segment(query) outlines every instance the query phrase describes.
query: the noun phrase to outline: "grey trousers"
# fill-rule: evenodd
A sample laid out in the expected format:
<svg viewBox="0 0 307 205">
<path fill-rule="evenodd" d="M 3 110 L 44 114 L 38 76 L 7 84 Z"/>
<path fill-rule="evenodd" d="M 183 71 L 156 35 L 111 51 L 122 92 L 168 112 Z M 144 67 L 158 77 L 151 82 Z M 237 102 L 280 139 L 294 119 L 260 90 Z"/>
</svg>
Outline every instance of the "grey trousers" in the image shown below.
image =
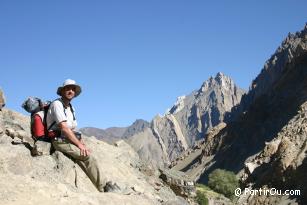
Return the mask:
<svg viewBox="0 0 307 205">
<path fill-rule="evenodd" d="M 92 182 L 100 192 L 103 192 L 103 188 L 106 184 L 106 178 L 101 174 L 101 170 L 99 168 L 97 161 L 93 155 L 92 154 L 88 156 L 82 156 L 80 153 L 80 149 L 74 145 L 64 140 L 65 141 L 52 141 L 52 143 L 55 149 L 73 158 L 83 170 L 90 179 Z"/>
</svg>

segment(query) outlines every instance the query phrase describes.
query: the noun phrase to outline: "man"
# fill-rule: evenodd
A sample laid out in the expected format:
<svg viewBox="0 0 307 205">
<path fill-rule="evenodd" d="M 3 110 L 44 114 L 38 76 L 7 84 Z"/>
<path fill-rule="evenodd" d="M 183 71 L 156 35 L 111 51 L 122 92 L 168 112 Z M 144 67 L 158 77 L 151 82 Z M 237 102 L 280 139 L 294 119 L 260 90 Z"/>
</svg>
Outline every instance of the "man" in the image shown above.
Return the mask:
<svg viewBox="0 0 307 205">
<path fill-rule="evenodd" d="M 102 175 L 97 162 L 84 142 L 80 137 L 82 137 L 75 130 L 77 126 L 77 122 L 75 117 L 75 113 L 74 109 L 71 104 L 72 99 L 80 95 L 81 91 L 81 88 L 74 80 L 68 79 L 63 83 L 63 86 L 58 87 L 57 94 L 62 97 L 52 102 L 48 111 L 47 116 L 47 122 L 48 134 L 52 139 L 52 143 L 55 149 L 73 158 L 85 172 L 92 182 L 100 192 L 109 191 L 116 191 L 118 186 L 109 182 L 107 183 Z"/>
</svg>

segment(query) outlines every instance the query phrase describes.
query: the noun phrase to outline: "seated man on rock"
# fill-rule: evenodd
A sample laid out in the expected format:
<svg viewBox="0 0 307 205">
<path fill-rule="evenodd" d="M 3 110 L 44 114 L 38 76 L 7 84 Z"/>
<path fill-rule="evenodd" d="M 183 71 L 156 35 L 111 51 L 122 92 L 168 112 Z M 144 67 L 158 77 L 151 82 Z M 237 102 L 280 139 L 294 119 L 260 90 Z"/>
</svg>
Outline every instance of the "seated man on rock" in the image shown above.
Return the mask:
<svg viewBox="0 0 307 205">
<path fill-rule="evenodd" d="M 82 136 L 75 132 L 77 124 L 75 115 L 75 111 L 71 103 L 72 99 L 78 96 L 81 92 L 81 88 L 74 80 L 68 79 L 59 87 L 57 88 L 57 94 L 62 97 L 52 102 L 47 113 L 47 117 L 48 137 L 51 137 L 52 144 L 55 149 L 74 159 L 85 172 L 92 182 L 100 192 L 109 191 L 116 192 L 120 192 L 118 185 L 107 182 L 104 176 L 102 175 L 100 167 L 98 165 L 97 161 L 83 141 L 80 137 Z"/>
</svg>

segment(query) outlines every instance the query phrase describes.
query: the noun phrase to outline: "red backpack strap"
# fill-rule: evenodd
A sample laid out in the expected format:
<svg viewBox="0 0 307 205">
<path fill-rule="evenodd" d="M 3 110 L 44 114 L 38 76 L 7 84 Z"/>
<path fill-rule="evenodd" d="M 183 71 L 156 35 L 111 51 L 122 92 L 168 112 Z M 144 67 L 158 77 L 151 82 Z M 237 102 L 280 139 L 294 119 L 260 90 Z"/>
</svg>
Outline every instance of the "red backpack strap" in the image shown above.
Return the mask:
<svg viewBox="0 0 307 205">
<path fill-rule="evenodd" d="M 37 138 L 45 136 L 45 127 L 43 123 L 43 121 L 40 115 L 38 114 L 34 114 L 33 117 L 32 132 L 34 136 L 35 137 Z"/>
</svg>

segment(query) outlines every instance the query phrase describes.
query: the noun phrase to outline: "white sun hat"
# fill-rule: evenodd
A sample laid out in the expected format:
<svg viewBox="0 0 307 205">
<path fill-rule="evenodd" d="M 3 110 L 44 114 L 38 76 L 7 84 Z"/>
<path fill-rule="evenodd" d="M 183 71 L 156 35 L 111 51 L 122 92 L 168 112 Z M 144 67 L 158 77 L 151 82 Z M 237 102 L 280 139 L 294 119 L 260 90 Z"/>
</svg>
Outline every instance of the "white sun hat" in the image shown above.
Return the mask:
<svg viewBox="0 0 307 205">
<path fill-rule="evenodd" d="M 71 86 L 71 85 L 75 86 L 75 97 L 77 97 L 81 92 L 81 87 L 77 84 L 75 83 L 77 82 L 71 79 L 66 79 L 63 84 L 62 86 L 58 87 L 57 92 L 57 94 L 61 96 L 62 89 L 67 86 Z"/>
</svg>

